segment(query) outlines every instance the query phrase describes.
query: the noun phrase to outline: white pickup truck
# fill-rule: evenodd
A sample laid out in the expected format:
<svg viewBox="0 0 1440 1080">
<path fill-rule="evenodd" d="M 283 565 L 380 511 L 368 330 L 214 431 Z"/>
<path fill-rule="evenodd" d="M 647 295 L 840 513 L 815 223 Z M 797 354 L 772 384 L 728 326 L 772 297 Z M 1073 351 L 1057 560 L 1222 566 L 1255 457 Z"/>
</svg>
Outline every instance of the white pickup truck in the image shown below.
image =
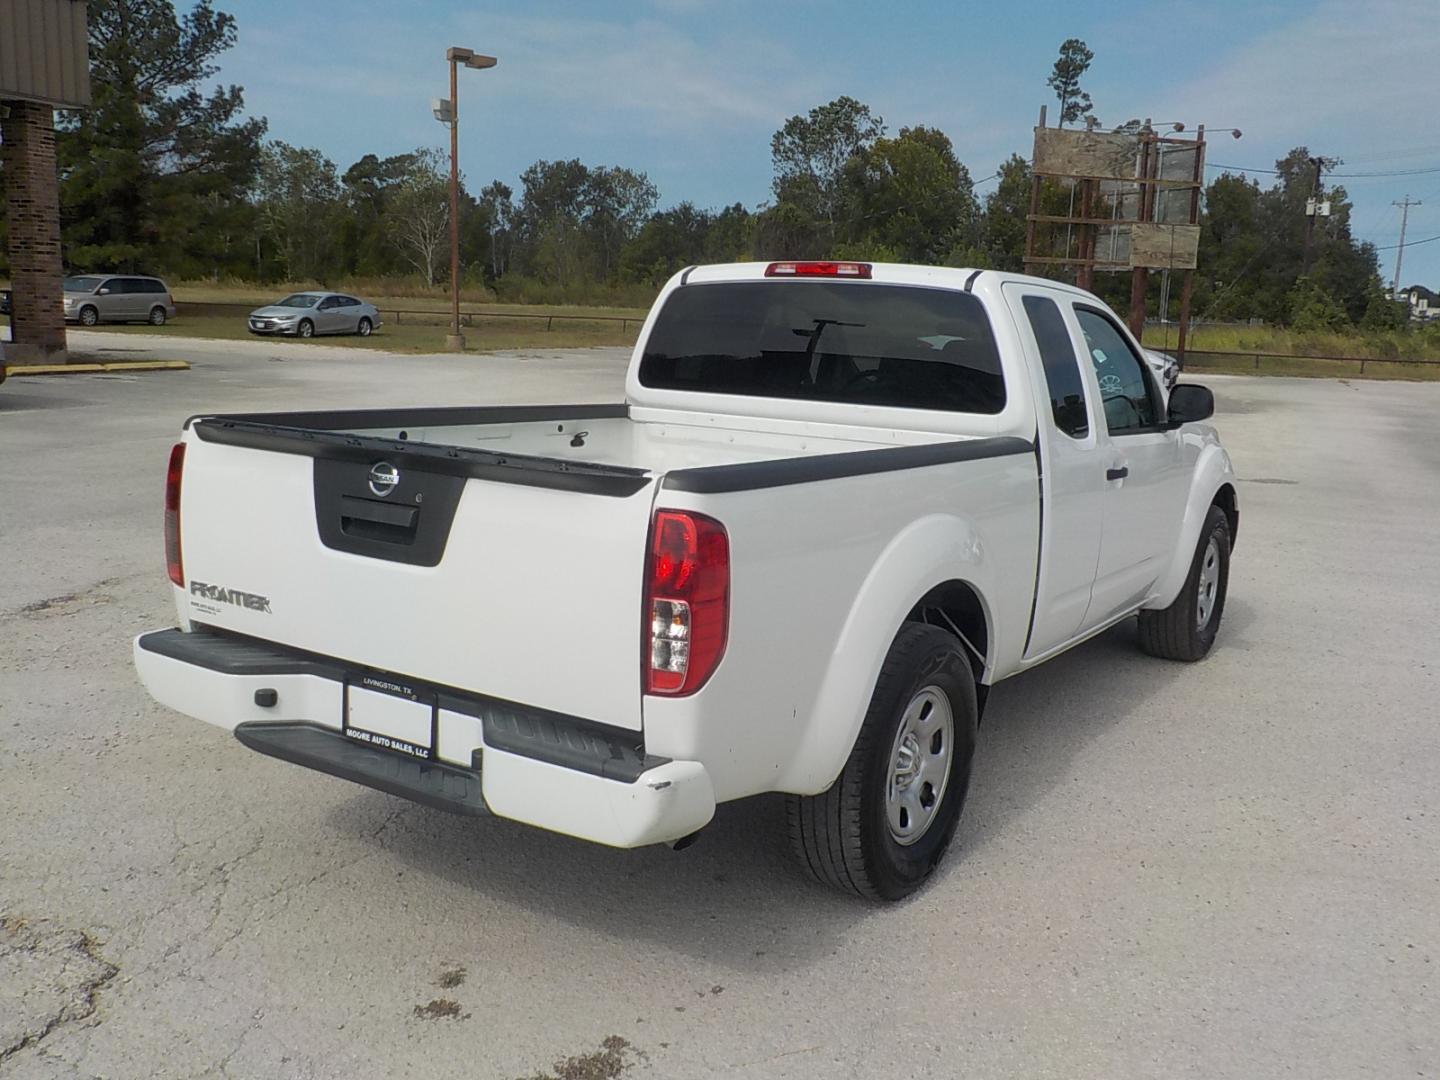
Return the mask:
<svg viewBox="0 0 1440 1080">
<path fill-rule="evenodd" d="M 987 689 L 1138 613 L 1140 646 L 1156 656 L 1196 661 L 1209 651 L 1221 618 L 1238 515 L 1232 465 L 1209 424 L 1214 398 L 1184 382 L 1165 394 L 1127 330 L 1095 296 L 1052 281 L 995 272 L 840 262 L 704 265 L 669 281 L 645 322 L 628 371 L 624 404 L 359 410 L 193 417 L 170 456 L 165 537 L 179 627 L 142 634 L 133 647 L 140 678 L 159 702 L 229 730 L 248 748 L 451 812 L 495 815 L 617 847 L 689 842 L 724 801 L 783 791 L 797 855 L 823 882 L 873 898 L 898 899 L 927 878 L 951 842 L 964 802 Z"/>
</svg>

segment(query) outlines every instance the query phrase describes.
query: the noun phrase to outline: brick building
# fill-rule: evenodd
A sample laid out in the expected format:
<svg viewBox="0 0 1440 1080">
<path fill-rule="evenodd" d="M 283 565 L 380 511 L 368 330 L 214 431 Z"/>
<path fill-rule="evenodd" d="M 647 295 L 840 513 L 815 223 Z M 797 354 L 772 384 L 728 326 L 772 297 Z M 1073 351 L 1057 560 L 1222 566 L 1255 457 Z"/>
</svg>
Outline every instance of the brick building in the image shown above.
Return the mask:
<svg viewBox="0 0 1440 1080">
<path fill-rule="evenodd" d="M 0 0 L 0 171 L 8 229 L 7 251 L 12 285 L 11 341 L 5 357 L 8 365 L 64 360 L 66 345 L 61 289 L 63 270 L 61 255 L 58 189 L 55 154 L 54 109 L 85 107 L 90 101 L 85 0 Z"/>
</svg>

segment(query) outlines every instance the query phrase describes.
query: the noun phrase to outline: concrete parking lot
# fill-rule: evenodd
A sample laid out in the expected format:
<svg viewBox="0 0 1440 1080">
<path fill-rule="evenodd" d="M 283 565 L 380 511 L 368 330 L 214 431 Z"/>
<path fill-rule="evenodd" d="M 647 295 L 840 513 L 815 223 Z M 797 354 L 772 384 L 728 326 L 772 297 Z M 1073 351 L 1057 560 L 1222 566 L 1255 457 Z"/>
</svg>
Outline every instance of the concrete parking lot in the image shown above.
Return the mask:
<svg viewBox="0 0 1440 1080">
<path fill-rule="evenodd" d="M 284 343 L 166 343 L 164 355 L 192 359 L 191 372 L 13 379 L 0 395 L 0 1065 L 0 1076 L 39 1077 L 421 1078 L 792 1077 L 1433 1077 L 1440 1057 L 1440 385 L 1214 377 L 1220 425 L 1241 477 L 1242 515 L 1229 604 L 1215 653 L 1196 667 L 1144 658 L 1127 624 L 992 693 L 960 843 L 930 888 L 900 906 L 879 908 L 826 892 L 792 867 L 775 798 L 726 806 L 692 849 L 613 852 L 499 821 L 465 821 L 250 753 L 222 732 L 152 704 L 130 669 L 130 638 L 172 619 L 162 554 L 160 502 L 166 451 L 193 412 L 328 406 L 618 400 L 624 351 L 406 358 Z"/>
</svg>

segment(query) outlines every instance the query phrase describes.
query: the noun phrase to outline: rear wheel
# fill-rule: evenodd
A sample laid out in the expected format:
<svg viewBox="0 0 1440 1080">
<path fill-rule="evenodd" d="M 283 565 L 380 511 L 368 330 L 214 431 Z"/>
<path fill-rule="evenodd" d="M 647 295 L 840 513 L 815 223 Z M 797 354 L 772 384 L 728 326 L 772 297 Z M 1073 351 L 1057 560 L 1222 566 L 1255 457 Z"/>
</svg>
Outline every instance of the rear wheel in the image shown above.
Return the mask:
<svg viewBox="0 0 1440 1080">
<path fill-rule="evenodd" d="M 367 337 L 372 333 L 373 327 L 369 318 L 362 317 L 359 321 L 357 328 L 357 333 L 363 337 Z"/>
<path fill-rule="evenodd" d="M 165 325 L 167 316 L 165 308 L 157 305 L 150 310 L 148 322 L 151 326 L 161 326 Z"/>
<path fill-rule="evenodd" d="M 872 899 L 898 900 L 916 890 L 933 871 L 951 844 L 968 789 L 978 721 L 976 692 L 970 665 L 959 641 L 939 628 L 907 623 L 897 636 L 884 663 L 857 741 L 838 779 L 827 791 L 815 796 L 788 796 L 787 816 L 792 843 L 800 862 L 825 884 Z"/>
<path fill-rule="evenodd" d="M 83 326 L 92 327 L 98 324 L 98 310 L 93 306 L 87 305 L 81 308 L 79 315 L 79 321 Z"/>
<path fill-rule="evenodd" d="M 1231 548 L 1230 520 L 1220 507 L 1212 505 L 1208 511 L 1186 582 L 1176 600 L 1164 610 L 1139 612 L 1139 644 L 1144 652 L 1161 658 L 1191 662 L 1200 660 L 1208 653 L 1217 635 L 1226 599 Z"/>
<path fill-rule="evenodd" d="M 298 335 L 302 338 L 311 338 L 314 334 L 314 325 L 310 320 L 306 319 L 301 321 L 297 329 Z"/>
</svg>

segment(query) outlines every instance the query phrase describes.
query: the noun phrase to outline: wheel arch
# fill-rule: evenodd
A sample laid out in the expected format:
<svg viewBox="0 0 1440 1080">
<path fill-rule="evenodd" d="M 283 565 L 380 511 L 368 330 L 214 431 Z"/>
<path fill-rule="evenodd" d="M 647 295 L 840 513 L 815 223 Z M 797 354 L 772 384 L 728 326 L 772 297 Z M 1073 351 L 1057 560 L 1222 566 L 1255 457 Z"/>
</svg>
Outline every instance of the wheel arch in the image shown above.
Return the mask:
<svg viewBox="0 0 1440 1080">
<path fill-rule="evenodd" d="M 1212 505 L 1219 506 L 1226 515 L 1229 522 L 1230 546 L 1233 552 L 1238 537 L 1239 519 L 1239 512 L 1237 494 L 1233 483 L 1225 482 L 1217 491 L 1212 501 Z"/>
<path fill-rule="evenodd" d="M 1000 633 L 989 597 L 995 594 L 995 568 L 984 556 L 984 548 L 971 522 L 949 515 L 936 515 L 916 521 L 892 540 L 868 574 L 835 641 L 826 672 L 805 725 L 794 744 L 804 751 L 792 755 L 774 789 L 799 794 L 814 794 L 829 788 L 842 769 L 862 725 L 881 668 L 901 628 L 909 621 L 923 621 L 968 638 L 976 651 L 965 650 L 975 671 L 977 695 L 983 699 L 987 676 L 994 666 Z"/>
<path fill-rule="evenodd" d="M 925 623 L 939 628 L 957 637 L 964 647 L 975 677 L 978 708 L 982 716 L 989 688 L 984 678 L 991 667 L 990 638 L 990 615 L 981 595 L 970 582 L 953 578 L 933 587 L 913 606 L 904 621 Z"/>
<path fill-rule="evenodd" d="M 1194 468 L 1182 523 L 1168 569 L 1157 582 L 1150 599 L 1144 606 L 1148 609 L 1163 609 L 1173 602 L 1186 580 L 1205 519 L 1212 506 L 1218 506 L 1226 515 L 1231 527 L 1233 549 L 1239 514 L 1234 472 L 1228 455 L 1217 441 L 1209 441 L 1203 447 Z"/>
</svg>

